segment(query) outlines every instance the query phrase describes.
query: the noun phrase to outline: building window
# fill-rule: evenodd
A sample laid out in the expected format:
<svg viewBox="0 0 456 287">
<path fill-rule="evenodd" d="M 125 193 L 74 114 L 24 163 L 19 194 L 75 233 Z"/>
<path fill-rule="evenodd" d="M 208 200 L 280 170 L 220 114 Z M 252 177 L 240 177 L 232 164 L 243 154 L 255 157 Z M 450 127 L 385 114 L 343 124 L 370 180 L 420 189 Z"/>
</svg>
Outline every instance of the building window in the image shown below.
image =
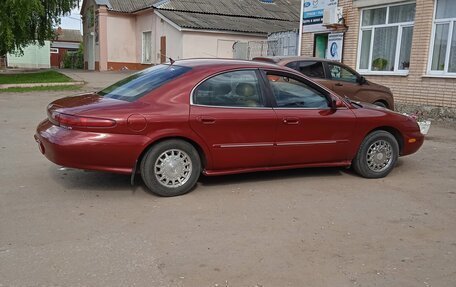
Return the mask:
<svg viewBox="0 0 456 287">
<path fill-rule="evenodd" d="M 59 49 L 57 48 L 50 48 L 50 53 L 53 54 L 58 54 L 59 53 Z"/>
<path fill-rule="evenodd" d="M 360 41 L 358 51 L 358 64 L 357 69 L 362 73 L 391 74 L 407 74 L 410 64 L 410 59 L 416 3 L 407 3 L 409 4 L 394 5 L 365 9 L 361 11 Z"/>
<path fill-rule="evenodd" d="M 152 35 L 150 31 L 146 32 L 143 32 L 142 37 L 142 63 L 150 64 L 152 61 L 152 51 L 151 53 L 152 47 Z"/>
<path fill-rule="evenodd" d="M 432 35 L 428 73 L 436 75 L 445 75 L 456 76 L 456 2 L 453 0 L 437 0 L 436 4 Z"/>
</svg>

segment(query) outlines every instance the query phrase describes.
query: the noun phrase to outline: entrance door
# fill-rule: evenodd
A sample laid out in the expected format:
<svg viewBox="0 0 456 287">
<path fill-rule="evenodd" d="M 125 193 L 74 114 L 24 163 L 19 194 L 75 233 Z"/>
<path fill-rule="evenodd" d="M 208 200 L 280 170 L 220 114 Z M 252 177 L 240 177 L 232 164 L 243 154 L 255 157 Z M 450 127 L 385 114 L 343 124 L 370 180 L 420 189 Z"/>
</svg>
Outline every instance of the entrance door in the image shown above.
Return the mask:
<svg viewBox="0 0 456 287">
<path fill-rule="evenodd" d="M 318 58 L 325 58 L 326 54 L 326 51 L 328 43 L 328 34 L 316 34 L 314 40 L 314 56 Z"/>
<path fill-rule="evenodd" d="M 165 63 L 167 58 L 166 43 L 166 36 L 162 36 L 160 39 L 160 63 Z"/>
<path fill-rule="evenodd" d="M 88 70 L 95 70 L 95 57 L 94 40 L 94 36 L 92 35 L 88 35 L 87 47 L 87 51 L 88 59 L 87 57 L 88 66 Z"/>
</svg>

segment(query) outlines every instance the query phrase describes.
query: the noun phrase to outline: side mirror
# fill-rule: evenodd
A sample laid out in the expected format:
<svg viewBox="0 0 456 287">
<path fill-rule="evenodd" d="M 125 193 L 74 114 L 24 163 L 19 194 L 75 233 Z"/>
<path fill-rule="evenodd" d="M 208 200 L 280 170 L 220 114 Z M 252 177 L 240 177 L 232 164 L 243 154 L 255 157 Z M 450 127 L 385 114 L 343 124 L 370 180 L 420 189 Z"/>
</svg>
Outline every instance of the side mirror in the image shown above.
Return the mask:
<svg viewBox="0 0 456 287">
<path fill-rule="evenodd" d="M 365 77 L 364 76 L 360 76 L 358 79 L 358 83 L 361 85 L 365 84 L 367 81 Z"/>
<path fill-rule="evenodd" d="M 337 108 L 341 108 L 346 107 L 345 105 L 340 99 L 332 98 L 331 103 L 331 109 L 333 110 L 337 110 Z"/>
</svg>

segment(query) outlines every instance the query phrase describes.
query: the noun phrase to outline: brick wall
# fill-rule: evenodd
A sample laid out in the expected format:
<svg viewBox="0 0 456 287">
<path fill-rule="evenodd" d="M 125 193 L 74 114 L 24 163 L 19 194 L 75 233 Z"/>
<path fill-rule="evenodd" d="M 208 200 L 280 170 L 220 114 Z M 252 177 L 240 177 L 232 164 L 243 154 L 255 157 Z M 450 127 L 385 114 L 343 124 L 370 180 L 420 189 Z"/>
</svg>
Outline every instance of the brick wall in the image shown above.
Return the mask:
<svg viewBox="0 0 456 287">
<path fill-rule="evenodd" d="M 396 102 L 402 102 L 434 106 L 443 106 L 456 108 L 456 78 L 438 78 L 426 76 L 433 18 L 434 0 L 416 0 L 416 12 L 409 72 L 408 76 L 367 76 L 368 80 L 390 87 L 394 94 Z M 343 7 L 346 24 L 349 28 L 345 35 L 344 41 L 343 62 L 348 65 L 354 68 L 356 67 L 358 42 L 360 13 L 358 8 L 353 8 L 353 0 L 339 0 L 339 6 Z M 313 33 L 304 33 L 302 41 L 302 55 L 309 56 L 313 55 Z"/>
</svg>

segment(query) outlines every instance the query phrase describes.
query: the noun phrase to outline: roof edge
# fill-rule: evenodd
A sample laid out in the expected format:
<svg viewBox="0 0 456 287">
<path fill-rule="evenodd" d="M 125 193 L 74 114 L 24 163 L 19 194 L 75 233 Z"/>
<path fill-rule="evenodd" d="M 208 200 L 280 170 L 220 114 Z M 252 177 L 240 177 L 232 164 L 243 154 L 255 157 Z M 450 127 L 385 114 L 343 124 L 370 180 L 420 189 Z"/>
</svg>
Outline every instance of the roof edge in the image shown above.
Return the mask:
<svg viewBox="0 0 456 287">
<path fill-rule="evenodd" d="M 191 28 L 183 26 L 182 27 L 178 25 L 159 12 L 159 10 L 154 10 L 154 13 L 176 29 L 181 32 L 202 32 L 213 33 L 234 34 L 238 34 L 263 37 L 264 36 L 269 34 L 267 33 L 242 31 L 238 30 L 222 30 L 218 29 L 216 30 L 212 29 L 208 29 L 200 28 L 202 29 L 195 28 Z M 214 14 L 217 15 L 219 14 Z"/>
<path fill-rule="evenodd" d="M 224 16 L 242 18 L 256 19 L 271 20 L 286 22 L 295 22 L 300 23 L 299 19 L 297 20 L 290 20 L 282 19 L 267 17 L 247 16 L 243 15 L 236 15 L 220 13 L 209 13 L 205 12 L 189 11 L 185 10 L 169 9 L 165 9 L 159 8 L 152 6 L 156 11 L 163 11 L 178 12 L 185 13 L 200 14 L 207 15 Z"/>
</svg>

